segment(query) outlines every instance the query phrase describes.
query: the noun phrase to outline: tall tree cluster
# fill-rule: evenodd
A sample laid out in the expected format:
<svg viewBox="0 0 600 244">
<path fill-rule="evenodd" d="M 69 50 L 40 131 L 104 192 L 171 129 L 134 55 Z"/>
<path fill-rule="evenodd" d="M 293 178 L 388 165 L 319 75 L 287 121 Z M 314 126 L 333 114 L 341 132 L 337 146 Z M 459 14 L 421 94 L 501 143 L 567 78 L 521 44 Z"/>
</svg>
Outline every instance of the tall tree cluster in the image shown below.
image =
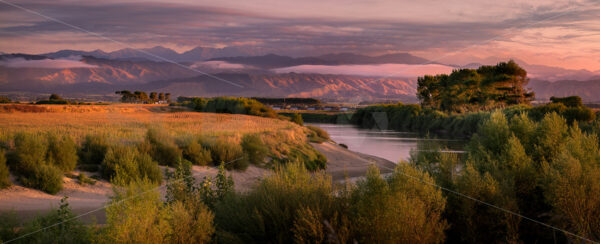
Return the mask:
<svg viewBox="0 0 600 244">
<path fill-rule="evenodd" d="M 123 90 L 121 91 L 116 91 L 115 94 L 121 95 L 121 101 L 125 103 L 147 103 L 166 102 L 170 102 L 171 97 L 171 93 L 161 93 L 151 92 L 149 96 L 146 92 L 140 91 L 136 91 L 132 92 L 128 90 Z"/>
<path fill-rule="evenodd" d="M 477 69 L 460 69 L 454 70 L 450 75 L 442 74 L 433 76 L 427 75 L 418 78 L 418 83 L 417 96 L 423 107 L 432 108 L 448 111 L 459 112 L 496 108 L 508 105 L 529 103 L 534 97 L 534 93 L 527 91 L 525 87 L 528 83 L 527 72 L 512 60 L 508 62 L 501 62 L 494 66 L 482 66 Z"/>
</svg>

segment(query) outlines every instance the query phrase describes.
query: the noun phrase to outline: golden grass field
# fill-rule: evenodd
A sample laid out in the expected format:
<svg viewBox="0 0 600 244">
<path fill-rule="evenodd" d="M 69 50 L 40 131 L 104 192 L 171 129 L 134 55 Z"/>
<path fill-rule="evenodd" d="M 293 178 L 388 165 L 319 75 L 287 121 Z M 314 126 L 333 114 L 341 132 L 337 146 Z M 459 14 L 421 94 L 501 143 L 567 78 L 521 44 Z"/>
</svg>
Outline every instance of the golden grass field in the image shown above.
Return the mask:
<svg viewBox="0 0 600 244">
<path fill-rule="evenodd" d="M 42 133 L 51 132 L 70 135 L 79 143 L 88 135 L 104 135 L 111 139 L 134 141 L 142 141 L 148 128 L 157 128 L 165 131 L 177 138 L 200 135 L 233 137 L 235 140 L 245 133 L 284 134 L 294 137 L 302 134 L 303 128 L 287 121 L 282 120 L 243 115 L 204 113 L 192 112 L 184 108 L 164 105 L 118 104 L 110 105 L 0 105 L 0 139 L 8 139 L 18 132 Z"/>
</svg>

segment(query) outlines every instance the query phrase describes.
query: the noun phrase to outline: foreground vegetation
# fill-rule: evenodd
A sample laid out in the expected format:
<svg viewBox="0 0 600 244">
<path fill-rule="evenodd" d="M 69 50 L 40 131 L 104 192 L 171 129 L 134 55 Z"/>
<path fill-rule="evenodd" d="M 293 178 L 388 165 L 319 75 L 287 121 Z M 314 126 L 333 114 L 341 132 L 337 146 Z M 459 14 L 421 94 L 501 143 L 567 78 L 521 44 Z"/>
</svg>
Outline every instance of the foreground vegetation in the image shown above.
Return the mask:
<svg viewBox="0 0 600 244">
<path fill-rule="evenodd" d="M 538 123 L 524 113 L 515 115 L 509 118 L 503 112 L 495 111 L 482 123 L 477 132 L 470 141 L 464 157 L 436 152 L 423 151 L 413 156 L 413 163 L 419 168 L 431 174 L 438 185 L 510 211 L 557 227 L 591 240 L 600 240 L 600 198 L 597 194 L 600 190 L 600 157 L 599 138 L 597 134 L 583 132 L 575 121 L 571 126 L 563 117 L 555 113 L 546 114 Z M 486 206 L 464 197 L 448 193 L 448 207 L 445 215 L 451 226 L 447 233 L 449 241 L 470 243 L 493 242 L 510 242 L 545 243 L 549 242 L 580 241 L 579 237 L 555 230 L 515 215 Z"/>
<path fill-rule="evenodd" d="M 168 176 L 166 201 L 161 199 L 155 184 L 146 180 L 136 180 L 115 189 L 115 195 L 107 209 L 107 224 L 103 226 L 84 225 L 76 219 L 52 227 L 17 240 L 16 243 L 46 242 L 53 240 L 82 243 L 96 242 L 105 243 L 207 243 L 211 242 L 228 243 L 253 242 L 286 243 L 293 242 L 331 242 L 344 243 L 356 241 L 393 243 L 404 242 L 438 243 L 444 240 L 443 231 L 449 227 L 442 215 L 445 208 L 445 200 L 440 190 L 432 186 L 423 185 L 405 175 L 413 175 L 423 180 L 432 180 L 426 173 L 422 173 L 409 165 L 399 166 L 391 176 L 383 179 L 376 168 L 370 168 L 366 178 L 353 185 L 331 185 L 331 178 L 322 172 L 310 173 L 302 164 L 292 163 L 276 169 L 274 173 L 261 181 L 259 185 L 244 193 L 234 192 L 231 178 L 227 176 L 223 167 L 217 177 L 195 182 L 191 176 L 189 164 L 181 163 Z M 4 221 L 0 229 L 1 240 L 9 240 L 70 218 L 74 215 L 64 203 L 56 212 L 37 218 L 30 223 L 19 224 L 15 221 Z"/>
</svg>

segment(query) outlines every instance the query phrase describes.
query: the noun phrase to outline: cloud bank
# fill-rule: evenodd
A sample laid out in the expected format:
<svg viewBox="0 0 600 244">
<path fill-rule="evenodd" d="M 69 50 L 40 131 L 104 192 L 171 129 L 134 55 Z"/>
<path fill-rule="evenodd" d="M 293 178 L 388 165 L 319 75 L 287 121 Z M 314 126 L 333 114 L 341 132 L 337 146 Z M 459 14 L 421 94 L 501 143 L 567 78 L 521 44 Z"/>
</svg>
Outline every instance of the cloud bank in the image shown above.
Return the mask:
<svg viewBox="0 0 600 244">
<path fill-rule="evenodd" d="M 334 66 L 326 65 L 303 65 L 288 67 L 274 69 L 275 72 L 280 73 L 290 73 L 288 72 L 305 73 L 332 74 L 354 75 L 378 77 L 407 77 L 412 78 L 425 75 L 432 75 L 445 73 L 449 73 L 452 71 L 453 67 L 435 64 L 421 65 L 395 64 L 383 64 L 379 65 L 338 65 Z"/>
</svg>

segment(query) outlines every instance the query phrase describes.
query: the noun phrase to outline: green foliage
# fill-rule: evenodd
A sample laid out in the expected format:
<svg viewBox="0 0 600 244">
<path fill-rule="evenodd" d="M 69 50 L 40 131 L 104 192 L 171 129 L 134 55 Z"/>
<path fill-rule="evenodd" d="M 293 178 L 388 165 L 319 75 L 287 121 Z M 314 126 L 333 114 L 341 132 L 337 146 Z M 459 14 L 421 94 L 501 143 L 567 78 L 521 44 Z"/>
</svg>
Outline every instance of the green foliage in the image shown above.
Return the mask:
<svg viewBox="0 0 600 244">
<path fill-rule="evenodd" d="M 217 163 L 218 162 L 227 163 L 226 166 L 227 169 L 245 170 L 249 165 L 248 160 L 244 158 L 244 154 L 242 146 L 236 143 L 232 143 L 226 139 L 220 138 L 210 143 L 209 148 L 210 149 L 213 162 Z"/>
<path fill-rule="evenodd" d="M 82 172 L 77 176 L 78 182 L 81 185 L 93 185 L 97 182 L 92 179 L 89 178 L 86 174 Z"/>
<path fill-rule="evenodd" d="M 55 166 L 64 172 L 69 172 L 75 169 L 77 165 L 78 160 L 77 151 L 77 146 L 73 140 L 70 136 L 63 136 L 59 138 L 56 134 L 48 134 L 48 143 L 47 162 Z"/>
<path fill-rule="evenodd" d="M 510 60 L 509 62 L 501 62 L 494 66 L 482 66 L 477 69 L 461 69 L 455 70 L 449 75 L 444 74 L 433 76 L 428 75 L 418 78 L 418 83 L 417 96 L 424 107 L 456 112 L 460 112 L 503 107 L 507 105 L 527 103 L 533 99 L 533 92 L 527 92 L 525 88 L 529 80 L 526 71 L 517 65 L 514 61 Z"/>
<path fill-rule="evenodd" d="M 139 151 L 134 146 L 111 146 L 108 150 L 102 164 L 102 174 L 105 179 L 111 180 L 114 184 L 126 185 L 140 179 L 145 179 L 155 184 L 160 184 L 162 180 L 162 175 L 157 163 L 147 154 Z"/>
<path fill-rule="evenodd" d="M 241 146 L 243 150 L 245 159 L 252 164 L 257 165 L 263 165 L 269 150 L 261 139 L 258 134 L 247 134 L 242 137 Z"/>
<path fill-rule="evenodd" d="M 255 189 L 245 194 L 241 193 L 228 195 L 215 208 L 215 222 L 219 229 L 217 236 L 219 242 L 250 242 L 289 243 L 294 241 L 295 230 L 291 228 L 300 218 L 301 210 L 320 211 L 328 212 L 333 210 L 334 199 L 332 194 L 331 179 L 322 173 L 310 174 L 302 164 L 291 164 L 287 167 L 277 169 L 274 174 L 263 179 Z M 331 216 L 324 216 L 326 219 Z"/>
<path fill-rule="evenodd" d="M 181 101 L 183 105 L 190 107 L 197 111 L 202 112 L 222 113 L 243 114 L 259 116 L 263 117 L 276 118 L 277 114 L 270 108 L 261 103 L 256 100 L 247 98 L 226 97 L 204 98 L 195 97 L 191 98 L 179 98 L 178 101 Z"/>
<path fill-rule="evenodd" d="M 110 146 L 105 136 L 97 135 L 88 135 L 82 145 L 79 152 L 79 157 L 82 164 L 87 164 L 100 165 L 104 159 L 105 155 L 107 151 Z"/>
<path fill-rule="evenodd" d="M 189 140 L 183 143 L 182 148 L 183 158 L 191 162 L 195 165 L 199 165 L 204 166 L 209 165 L 212 161 L 211 151 L 208 149 L 203 147 L 199 141 L 200 140 Z"/>
<path fill-rule="evenodd" d="M 297 113 L 294 113 L 291 118 L 291 121 L 299 125 L 303 126 L 304 123 L 301 115 Z"/>
<path fill-rule="evenodd" d="M 442 217 L 445 206 L 445 200 L 440 190 L 431 185 L 422 183 L 434 181 L 428 175 L 406 164 L 400 164 L 388 180 L 381 178 L 379 171 L 375 166 L 371 166 L 367 173 L 366 179 L 359 181 L 355 190 L 351 192 L 350 201 L 351 224 L 359 242 L 370 243 L 407 243 L 411 242 L 426 243 L 442 243 L 444 239 L 444 231 L 448 226 Z"/>
<path fill-rule="evenodd" d="M 144 152 L 149 153 L 155 161 L 156 160 L 160 165 L 175 166 L 182 156 L 182 152 L 181 151 L 174 141 L 166 132 L 151 128 L 147 132 L 146 136 L 145 145 L 141 145 L 140 149 Z"/>
<path fill-rule="evenodd" d="M 169 222 L 170 217 L 169 208 L 162 203 L 160 197 L 158 190 L 154 189 L 155 183 L 145 180 L 137 180 L 124 185 L 124 188 L 114 188 L 114 196 L 106 209 L 106 226 L 103 230 L 99 241 L 105 243 L 164 243 L 168 241 L 170 236 L 174 234 L 173 229 Z"/>
<path fill-rule="evenodd" d="M 62 179 L 63 175 L 62 171 L 53 164 L 47 162 L 48 149 L 47 142 L 44 138 L 38 135 L 22 133 L 18 133 L 14 138 L 15 149 L 11 156 L 11 161 L 10 165 L 19 177 L 19 181 L 23 183 L 23 185 L 44 191 L 51 194 L 55 194 L 62 189 Z"/>
<path fill-rule="evenodd" d="M 211 243 L 211 239 L 215 232 L 215 228 L 213 225 L 214 214 L 202 203 L 195 205 L 188 202 L 175 202 L 169 206 L 169 224 L 172 228 L 173 234 L 170 235 L 169 242 L 172 243 Z"/>
<path fill-rule="evenodd" d="M 412 157 L 414 164 L 432 174 L 437 184 L 471 197 L 567 230 L 593 240 L 599 237 L 599 231 L 598 212 L 600 200 L 597 196 L 600 174 L 600 148 L 597 135 L 583 132 L 576 121 L 571 125 L 557 113 L 546 113 L 538 122 L 523 113 L 514 113 L 510 122 L 502 112 L 496 111 L 482 123 L 477 132 L 470 140 L 464 160 L 456 158 L 447 161 L 441 153 L 418 153 Z M 447 233 L 449 242 L 544 242 L 576 240 L 575 237 L 559 233 L 538 224 L 478 203 L 466 198 L 449 194 L 445 215 L 451 226 Z"/>
<path fill-rule="evenodd" d="M 330 137 L 328 133 L 324 130 L 319 127 L 315 126 L 306 126 L 307 128 L 311 130 L 312 133 L 308 135 L 311 142 L 321 143 L 330 139 Z"/>
<path fill-rule="evenodd" d="M 2 149 L 0 149 L 0 189 L 3 189 L 8 187 L 12 185 L 12 183 L 10 179 L 10 174 L 6 161 L 5 151 Z"/>
<path fill-rule="evenodd" d="M 51 94 L 49 98 L 49 100 L 42 100 L 35 103 L 37 104 L 69 104 L 69 102 L 61 97 L 60 95 L 55 94 Z"/>
<path fill-rule="evenodd" d="M 332 114 L 328 113 L 279 113 L 279 114 L 293 119 L 296 114 L 300 115 L 303 122 L 316 123 L 321 123 L 342 124 L 349 124 L 352 113 L 336 113 Z"/>
<path fill-rule="evenodd" d="M 561 97 L 556 97 L 552 96 L 549 100 L 553 103 L 560 103 L 568 107 L 584 107 L 581 97 L 577 96 Z"/>
</svg>

